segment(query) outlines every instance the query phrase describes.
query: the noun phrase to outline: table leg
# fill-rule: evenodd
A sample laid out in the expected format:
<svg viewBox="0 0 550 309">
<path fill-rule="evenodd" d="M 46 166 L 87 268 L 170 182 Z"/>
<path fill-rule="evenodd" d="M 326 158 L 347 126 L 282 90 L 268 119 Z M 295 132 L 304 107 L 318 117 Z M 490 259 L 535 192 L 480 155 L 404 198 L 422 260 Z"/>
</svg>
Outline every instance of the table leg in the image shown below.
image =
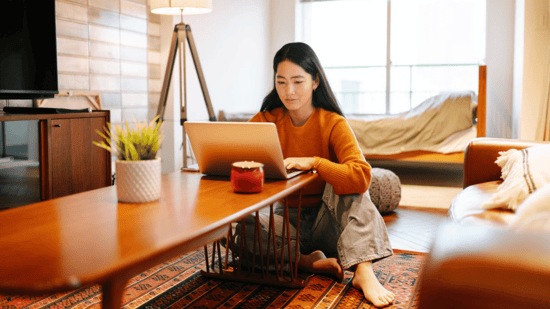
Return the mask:
<svg viewBox="0 0 550 309">
<path fill-rule="evenodd" d="M 296 278 L 298 274 L 298 263 L 299 259 L 298 258 L 299 242 L 299 238 L 300 234 L 299 235 L 300 228 L 301 208 L 301 203 L 302 195 L 300 190 L 298 209 L 297 210 L 297 215 L 298 221 L 297 219 L 296 233 L 296 237 L 295 256 L 295 270 L 294 277 L 292 278 Z"/>
<path fill-rule="evenodd" d="M 206 272 L 210 272 L 210 269 L 208 257 L 208 252 L 207 245 L 205 245 L 204 248 L 204 254 L 206 266 Z"/>
<path fill-rule="evenodd" d="M 270 219 L 268 235 L 267 240 L 268 238 L 268 247 L 271 242 L 271 238 L 273 241 L 273 252 L 274 258 L 275 272 L 277 280 L 278 282 L 279 280 L 278 261 L 277 250 L 276 241 L 276 237 L 274 232 L 275 226 L 274 221 L 273 204 L 271 204 L 270 207 Z M 268 248 L 267 255 L 268 259 L 267 264 L 269 268 L 269 246 Z"/>
<path fill-rule="evenodd" d="M 233 248 L 234 237 L 230 225 L 227 235 L 227 242 L 225 260 L 225 266 L 221 261 L 222 259 L 219 245 L 219 241 L 213 244 L 211 265 L 208 261 L 209 255 L 206 245 L 205 248 L 205 259 L 207 264 L 206 269 L 201 271 L 202 276 L 263 284 L 282 286 L 289 288 L 302 288 L 307 285 L 310 279 L 313 275 L 302 274 L 298 277 L 298 262 L 299 258 L 298 253 L 299 248 L 298 241 L 296 243 L 294 256 L 291 256 L 291 240 L 288 204 L 285 200 L 284 207 L 281 246 L 281 256 L 277 252 L 278 248 L 276 239 L 273 208 L 270 204 L 270 214 L 268 231 L 267 236 L 267 254 L 264 259 L 262 248 L 259 218 L 259 213 L 256 211 L 256 219 L 254 223 L 254 233 L 253 238 L 252 265 L 244 265 L 243 258 L 239 258 L 235 261 L 235 252 L 236 248 Z M 246 258 L 246 261 L 251 261 L 246 241 L 240 241 L 238 250 L 239 256 Z M 300 190 L 296 234 L 296 240 L 300 238 L 299 229 L 302 193 Z M 288 250 L 290 272 L 288 274 L 283 271 L 284 263 L 284 252 Z M 271 247 L 273 247 L 273 263 L 276 272 L 269 272 Z M 241 233 L 242 239 L 247 239 L 244 218 L 241 222 Z M 257 273 L 254 266 L 257 258 L 261 261 L 261 271 Z M 230 267 L 228 261 L 229 251 L 232 251 L 233 267 Z M 215 267 L 215 263 L 216 249 L 219 262 L 219 267 Z"/>
<path fill-rule="evenodd" d="M 127 284 L 126 278 L 122 279 L 123 278 L 117 278 L 119 279 L 114 279 L 102 285 L 102 309 L 119 309 L 122 304 L 122 298 L 123 292 Z"/>
<path fill-rule="evenodd" d="M 262 246 L 261 233 L 260 228 L 259 211 L 256 212 L 255 229 L 255 240 L 254 245 L 256 245 L 256 238 L 258 243 L 260 255 L 261 269 L 262 278 L 266 278 L 265 277 L 268 271 L 264 265 L 264 259 Z M 253 258 L 253 265 L 255 265 L 255 261 Z M 254 248 L 254 252 L 256 252 L 255 246 Z"/>
</svg>

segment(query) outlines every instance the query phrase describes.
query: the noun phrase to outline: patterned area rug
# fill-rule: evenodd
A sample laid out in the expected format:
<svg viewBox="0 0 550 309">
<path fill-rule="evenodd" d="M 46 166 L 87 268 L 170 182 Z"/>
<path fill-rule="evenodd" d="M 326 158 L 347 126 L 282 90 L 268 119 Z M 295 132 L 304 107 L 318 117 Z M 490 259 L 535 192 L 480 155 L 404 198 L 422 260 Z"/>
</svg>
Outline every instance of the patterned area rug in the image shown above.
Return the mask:
<svg viewBox="0 0 550 309">
<path fill-rule="evenodd" d="M 143 309 L 166 308 L 298 308 L 375 308 L 366 301 L 361 292 L 351 286 L 352 272 L 347 272 L 343 282 L 337 282 L 330 277 L 315 275 L 304 289 L 289 289 L 206 278 L 200 275 L 200 269 L 204 267 L 204 249 L 199 250 L 175 258 L 148 270 L 130 280 L 123 297 L 123 308 L 139 308 Z M 418 279 L 426 254 L 420 253 L 394 250 L 395 255 L 374 263 L 374 269 L 377 277 L 383 285 L 397 295 L 394 305 L 386 308 L 415 308 L 418 300 Z M 101 308 L 101 286 L 96 285 L 86 287 L 66 293 L 36 296 L 20 295 L 0 295 L 0 308 Z"/>
</svg>

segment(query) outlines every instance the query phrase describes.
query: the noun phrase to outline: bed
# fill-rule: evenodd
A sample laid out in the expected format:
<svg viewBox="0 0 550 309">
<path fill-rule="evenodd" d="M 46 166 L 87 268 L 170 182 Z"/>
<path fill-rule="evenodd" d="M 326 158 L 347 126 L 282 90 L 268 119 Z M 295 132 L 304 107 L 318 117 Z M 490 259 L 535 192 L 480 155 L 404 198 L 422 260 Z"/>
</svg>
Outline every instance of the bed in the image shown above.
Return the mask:
<svg viewBox="0 0 550 309">
<path fill-rule="evenodd" d="M 379 160 L 410 162 L 462 164 L 464 159 L 464 151 L 468 141 L 476 137 L 484 137 L 486 128 L 486 66 L 482 64 L 479 68 L 479 77 L 477 93 L 473 90 L 469 91 L 442 93 L 427 100 L 407 113 L 382 117 L 378 116 L 357 118 L 352 115 L 345 115 L 351 127 L 356 135 L 359 145 L 368 161 Z M 254 115 L 247 113 L 237 114 L 229 114 L 219 111 L 219 121 L 246 121 Z"/>
<path fill-rule="evenodd" d="M 370 121 L 362 119 L 356 119 L 352 116 L 347 117 L 350 124 L 356 135 L 361 148 L 367 160 L 387 160 L 413 162 L 440 163 L 462 164 L 464 159 L 464 151 L 468 141 L 476 137 L 485 137 L 486 131 L 486 66 L 482 64 L 479 68 L 479 81 L 477 94 L 473 91 L 469 91 L 450 93 L 443 93 L 427 100 L 414 109 L 407 113 Z M 390 126 L 401 128 L 392 135 L 378 137 L 378 143 L 367 141 L 373 135 L 365 132 L 381 131 Z M 420 124 L 412 123 L 417 119 L 422 120 Z M 454 121 L 449 124 L 449 118 Z M 386 139 L 385 143 L 380 139 Z M 453 107 L 458 106 L 458 110 Z"/>
</svg>

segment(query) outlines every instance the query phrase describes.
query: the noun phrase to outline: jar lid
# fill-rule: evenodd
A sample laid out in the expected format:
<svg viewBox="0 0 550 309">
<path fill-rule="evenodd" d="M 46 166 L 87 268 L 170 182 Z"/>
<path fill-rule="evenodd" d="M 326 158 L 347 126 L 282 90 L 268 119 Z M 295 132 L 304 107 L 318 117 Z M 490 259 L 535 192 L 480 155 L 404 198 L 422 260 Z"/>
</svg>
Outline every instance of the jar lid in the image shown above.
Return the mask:
<svg viewBox="0 0 550 309">
<path fill-rule="evenodd" d="M 231 165 L 234 167 L 245 169 L 252 169 L 259 168 L 264 166 L 264 164 L 258 162 L 250 161 L 238 161 L 240 162 L 235 162 Z"/>
</svg>

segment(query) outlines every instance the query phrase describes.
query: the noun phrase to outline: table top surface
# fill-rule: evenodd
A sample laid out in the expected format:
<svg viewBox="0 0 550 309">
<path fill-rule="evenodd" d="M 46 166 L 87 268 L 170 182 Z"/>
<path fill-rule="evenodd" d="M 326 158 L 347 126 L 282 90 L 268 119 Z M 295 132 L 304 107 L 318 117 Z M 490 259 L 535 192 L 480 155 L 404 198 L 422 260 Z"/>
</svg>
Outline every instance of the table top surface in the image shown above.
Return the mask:
<svg viewBox="0 0 550 309">
<path fill-rule="evenodd" d="M 289 180 L 279 181 L 266 180 L 262 192 L 251 194 L 234 193 L 228 177 L 216 177 L 187 172 L 176 172 L 162 176 L 161 198 L 157 201 L 141 204 L 117 203 L 116 185 L 37 203 L 17 208 L 0 211 L 0 291 L 37 293 L 69 289 L 92 283 L 98 283 L 124 271 L 135 270 L 139 265 L 169 258 L 181 248 L 207 234 L 223 230 L 223 236 L 229 224 L 279 200 L 314 180 L 318 174 L 310 173 L 297 176 Z"/>
</svg>

